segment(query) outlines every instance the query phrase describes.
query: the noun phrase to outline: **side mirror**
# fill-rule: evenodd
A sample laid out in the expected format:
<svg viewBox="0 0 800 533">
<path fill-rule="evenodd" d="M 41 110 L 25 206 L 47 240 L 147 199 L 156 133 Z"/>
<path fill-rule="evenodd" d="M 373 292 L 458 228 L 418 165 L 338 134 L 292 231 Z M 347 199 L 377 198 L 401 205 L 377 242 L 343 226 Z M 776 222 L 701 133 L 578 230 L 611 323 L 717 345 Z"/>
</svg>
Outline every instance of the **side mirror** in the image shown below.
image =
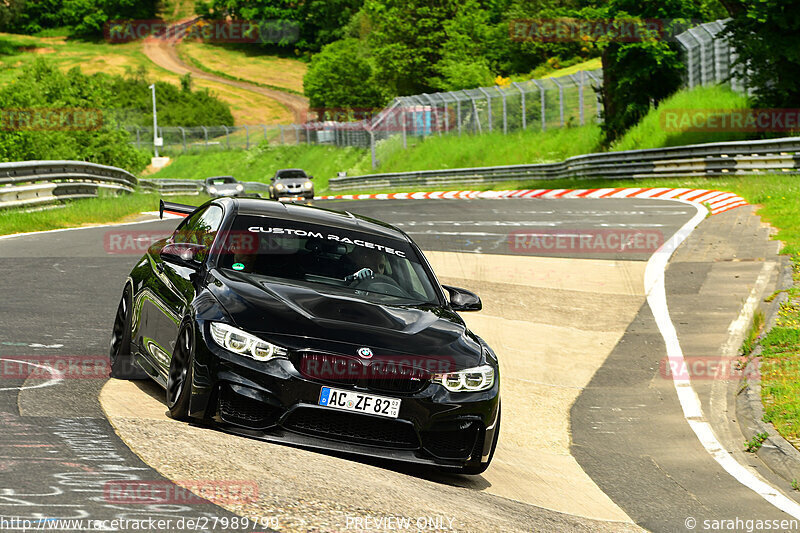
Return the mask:
<svg viewBox="0 0 800 533">
<path fill-rule="evenodd" d="M 199 264 L 197 257 L 200 253 L 206 251 L 207 247 L 199 244 L 187 243 L 168 243 L 160 250 L 160 255 L 163 260 L 192 268 L 196 268 Z"/>
<path fill-rule="evenodd" d="M 307 177 L 308 180 L 312 180 L 314 179 L 313 176 L 309 175 Z"/>
<path fill-rule="evenodd" d="M 450 305 L 453 310 L 458 311 L 480 311 L 482 308 L 482 303 L 479 297 L 473 292 L 460 288 L 445 285 L 441 286 L 449 293 L 450 299 Z"/>
</svg>

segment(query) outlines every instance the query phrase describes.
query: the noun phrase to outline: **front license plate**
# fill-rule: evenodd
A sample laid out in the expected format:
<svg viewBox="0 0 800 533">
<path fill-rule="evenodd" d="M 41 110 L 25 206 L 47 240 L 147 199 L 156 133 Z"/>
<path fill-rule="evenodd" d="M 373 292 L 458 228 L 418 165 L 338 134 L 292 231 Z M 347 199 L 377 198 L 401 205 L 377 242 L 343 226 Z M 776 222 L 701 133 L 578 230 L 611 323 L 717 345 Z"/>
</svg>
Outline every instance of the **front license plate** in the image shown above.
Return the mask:
<svg viewBox="0 0 800 533">
<path fill-rule="evenodd" d="M 359 393 L 353 391 L 341 390 L 328 387 L 322 387 L 318 404 L 337 409 L 371 414 L 391 418 L 398 418 L 401 399 L 391 398 Z"/>
</svg>

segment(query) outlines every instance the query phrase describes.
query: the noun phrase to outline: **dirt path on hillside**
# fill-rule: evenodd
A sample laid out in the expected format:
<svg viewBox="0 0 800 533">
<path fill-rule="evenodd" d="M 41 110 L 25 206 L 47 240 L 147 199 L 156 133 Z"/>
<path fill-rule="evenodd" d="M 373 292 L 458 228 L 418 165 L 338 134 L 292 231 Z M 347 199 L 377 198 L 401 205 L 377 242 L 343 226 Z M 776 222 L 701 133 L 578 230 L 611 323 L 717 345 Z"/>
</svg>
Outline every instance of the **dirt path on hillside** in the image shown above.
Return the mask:
<svg viewBox="0 0 800 533">
<path fill-rule="evenodd" d="M 217 82 L 263 95 L 273 99 L 290 109 L 296 123 L 306 123 L 308 112 L 308 99 L 303 96 L 263 87 L 245 82 L 232 80 L 211 74 L 184 62 L 179 56 L 175 47 L 177 42 L 172 39 L 152 38 L 154 39 L 145 39 L 143 48 L 146 56 L 154 63 L 178 75 L 183 75 L 189 72 L 194 78 Z"/>
</svg>

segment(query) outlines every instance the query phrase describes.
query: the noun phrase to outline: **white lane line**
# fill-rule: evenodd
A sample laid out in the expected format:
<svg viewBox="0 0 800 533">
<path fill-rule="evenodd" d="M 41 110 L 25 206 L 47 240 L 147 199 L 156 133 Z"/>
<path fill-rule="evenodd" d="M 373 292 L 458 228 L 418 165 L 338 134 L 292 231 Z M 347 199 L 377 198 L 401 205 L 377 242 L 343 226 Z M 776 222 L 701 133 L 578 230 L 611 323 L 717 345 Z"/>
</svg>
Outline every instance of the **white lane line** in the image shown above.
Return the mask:
<svg viewBox="0 0 800 533">
<path fill-rule="evenodd" d="M 50 374 L 51 378 L 47 381 L 36 385 L 15 387 L 8 387 L 0 388 L 0 391 L 9 391 L 13 390 L 17 391 L 41 388 L 55 385 L 63 381 L 63 373 L 46 365 L 42 365 L 19 359 L 12 359 L 0 358 L 0 361 L 3 361 L 15 363 L 24 363 L 44 370 Z"/>
<path fill-rule="evenodd" d="M 771 504 L 795 518 L 800 519 L 800 504 L 789 498 L 765 481 L 758 475 L 736 461 L 730 453 L 726 451 L 703 414 L 701 403 L 688 378 L 681 378 L 679 373 L 673 373 L 673 383 L 686 420 L 704 448 L 722 468 L 742 484 L 755 492 Z M 697 214 L 691 219 L 654 253 L 648 261 L 645 272 L 645 291 L 648 303 L 665 343 L 669 364 L 686 365 L 674 325 L 671 320 L 667 304 L 665 288 L 665 273 L 668 260 L 677 248 L 706 216 L 707 210 L 704 206 L 687 203 L 697 208 Z"/>
</svg>

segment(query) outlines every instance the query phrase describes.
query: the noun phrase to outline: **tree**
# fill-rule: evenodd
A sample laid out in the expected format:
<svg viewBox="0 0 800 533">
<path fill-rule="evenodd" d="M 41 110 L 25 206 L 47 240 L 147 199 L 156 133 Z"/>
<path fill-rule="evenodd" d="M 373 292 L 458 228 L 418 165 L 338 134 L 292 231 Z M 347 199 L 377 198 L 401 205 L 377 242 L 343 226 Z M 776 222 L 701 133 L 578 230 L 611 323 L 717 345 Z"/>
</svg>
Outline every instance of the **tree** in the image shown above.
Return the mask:
<svg viewBox="0 0 800 533">
<path fill-rule="evenodd" d="M 610 143 L 645 116 L 651 107 L 680 88 L 684 67 L 677 43 L 655 31 L 646 30 L 645 19 L 657 19 L 664 23 L 681 19 L 698 19 L 704 16 L 703 5 L 691 0 L 665 0 L 643 3 L 638 0 L 612 0 L 601 8 L 585 8 L 579 12 L 580 17 L 596 20 L 627 20 L 638 27 L 642 40 L 625 41 L 613 35 L 604 36 L 598 39 L 597 44 L 601 51 L 604 80 L 601 95 L 603 107 L 603 127 L 606 143 Z"/>
<path fill-rule="evenodd" d="M 796 107 L 800 101 L 800 13 L 795 5 L 777 0 L 723 0 L 732 20 L 728 23 L 725 31 L 729 38 L 739 57 L 737 63 L 741 72 L 747 72 L 748 84 L 754 91 L 754 100 L 759 107 Z"/>
<path fill-rule="evenodd" d="M 349 108 L 356 107 L 369 108 L 379 106 L 386 102 L 386 96 L 376 78 L 373 62 L 364 45 L 357 39 L 347 38 L 325 46 L 322 51 L 313 57 L 309 69 L 304 78 L 304 92 L 308 96 L 311 108 Z"/>
</svg>

